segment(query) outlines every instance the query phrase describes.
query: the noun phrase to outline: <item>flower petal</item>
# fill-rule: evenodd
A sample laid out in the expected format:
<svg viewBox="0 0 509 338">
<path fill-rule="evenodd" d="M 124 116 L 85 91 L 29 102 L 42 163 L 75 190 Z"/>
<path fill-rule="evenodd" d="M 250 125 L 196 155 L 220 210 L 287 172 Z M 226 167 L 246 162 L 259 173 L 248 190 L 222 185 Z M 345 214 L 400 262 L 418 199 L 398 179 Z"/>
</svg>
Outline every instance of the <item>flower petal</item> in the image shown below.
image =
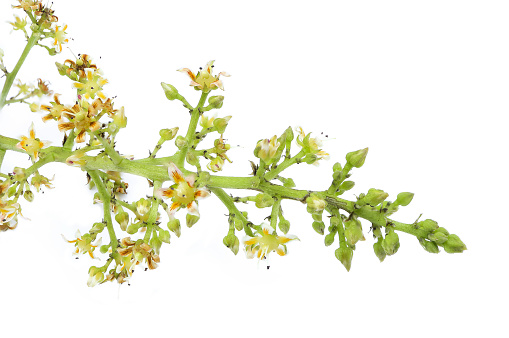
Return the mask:
<svg viewBox="0 0 509 338">
<path fill-rule="evenodd" d="M 179 168 L 173 163 L 172 162 L 169 164 L 168 171 L 169 175 L 172 180 L 176 183 L 179 183 L 184 181 L 183 175 Z"/>
<path fill-rule="evenodd" d="M 193 201 L 187 205 L 188 213 L 192 215 L 198 216 L 199 217 L 200 215 L 198 210 L 198 206 L 196 202 L 197 201 Z"/>
<path fill-rule="evenodd" d="M 210 196 L 210 191 L 204 188 L 200 188 L 196 190 L 195 195 L 195 199 L 202 199 L 207 197 Z"/>
</svg>

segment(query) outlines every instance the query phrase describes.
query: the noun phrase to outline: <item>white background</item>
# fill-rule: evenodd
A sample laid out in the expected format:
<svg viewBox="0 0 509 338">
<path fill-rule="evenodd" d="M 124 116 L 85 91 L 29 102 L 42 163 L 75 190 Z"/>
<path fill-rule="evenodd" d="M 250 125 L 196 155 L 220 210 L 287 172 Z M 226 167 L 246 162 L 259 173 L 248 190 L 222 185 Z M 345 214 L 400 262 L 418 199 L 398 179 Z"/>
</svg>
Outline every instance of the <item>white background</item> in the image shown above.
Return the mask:
<svg viewBox="0 0 509 338">
<path fill-rule="evenodd" d="M 145 158 L 157 142 L 159 128 L 179 126 L 185 134 L 188 115 L 178 102 L 165 100 L 160 81 L 173 84 L 194 105 L 200 95 L 188 86 L 189 78 L 175 70 L 184 66 L 195 70 L 215 58 L 215 71 L 228 71 L 233 77 L 223 79 L 226 101 L 218 116 L 233 115 L 225 136 L 234 147 L 229 156 L 235 163 L 225 166 L 224 174 L 246 176 L 256 141 L 280 133 L 289 126 L 302 125 L 305 131 L 330 136 L 323 146 L 332 159 L 317 167 L 302 164 L 287 171 L 301 189 L 325 189 L 330 183 L 333 162 L 344 162 L 345 153 L 370 146 L 365 166 L 352 172 L 356 187 L 345 197 L 350 198 L 373 187 L 385 190 L 393 200 L 402 190 L 416 193 L 412 203 L 393 218 L 410 224 L 419 216 L 433 219 L 463 240 L 469 249 L 461 254 L 428 254 L 411 235 L 400 234 L 400 252 L 380 263 L 373 253 L 369 224 L 365 224 L 366 241 L 358 244 L 349 274 L 333 255 L 338 244 L 325 248 L 322 237 L 311 228 L 311 217 L 299 203 L 282 203 L 293 233 L 301 238 L 301 242 L 290 243 L 288 257 L 271 256 L 269 271 L 265 264 L 233 255 L 221 242 L 227 232 L 226 209 L 214 196 L 200 203 L 201 221 L 162 249 L 160 266 L 154 271 L 136 270 L 130 286 L 107 283 L 90 289 L 86 285 L 88 267 L 95 263 L 85 256 L 76 261 L 72 255 L 73 246 L 63 241 L 60 235 L 72 238 L 77 228 L 84 232 L 102 218 L 102 206 L 92 205 L 84 173 L 60 164 L 48 165 L 40 172 L 54 178 L 55 189 L 37 195 L 34 203 L 23 202 L 23 212 L 31 221 L 22 220 L 15 231 L 0 233 L 0 335 L 14 337 L 50 334 L 54 337 L 154 334 L 181 337 L 216 336 L 231 337 L 320 336 L 438 337 L 455 336 L 502 336 L 507 333 L 508 270 L 507 171 L 507 95 L 509 88 L 508 7 L 505 1 L 226 1 L 54 1 L 55 14 L 68 26 L 71 52 L 89 54 L 111 83 L 104 87 L 107 96 L 117 95 L 115 107 L 125 106 L 129 126 L 116 139 L 120 152 Z M 71 82 L 59 76 L 53 64 L 74 56 L 66 47 L 60 55 L 50 58 L 42 48 L 34 48 L 18 76 L 27 81 L 46 78 L 65 104 L 73 103 Z M 42 123 L 40 113 L 30 113 L 26 107 L 6 107 L 0 114 L 0 134 L 12 137 L 24 135 L 33 119 L 38 137 L 59 144 L 62 138 L 54 122 Z M 0 43 L 8 69 L 12 69 L 24 46 L 21 32 L 10 33 L 11 1 L 2 0 L 0 7 Z M 131 192 L 125 199 L 132 201 L 151 193 L 144 180 L 128 177 Z M 10 171 L 16 165 L 28 166 L 25 155 L 7 155 L 1 172 Z M 268 212 L 252 213 L 254 222 L 261 222 Z M 169 143 L 159 154 L 170 155 L 175 148 Z"/>
</svg>

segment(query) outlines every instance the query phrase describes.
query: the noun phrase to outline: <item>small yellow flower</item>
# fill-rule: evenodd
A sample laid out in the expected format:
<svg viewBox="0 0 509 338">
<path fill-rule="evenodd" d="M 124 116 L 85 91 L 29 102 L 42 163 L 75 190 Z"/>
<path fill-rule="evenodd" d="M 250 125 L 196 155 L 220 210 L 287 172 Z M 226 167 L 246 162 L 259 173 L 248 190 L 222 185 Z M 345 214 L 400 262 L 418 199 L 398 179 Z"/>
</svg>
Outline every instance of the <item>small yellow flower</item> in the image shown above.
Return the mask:
<svg viewBox="0 0 509 338">
<path fill-rule="evenodd" d="M 63 239 L 68 242 L 71 243 L 75 243 L 76 250 L 74 253 L 75 255 L 80 253 L 84 254 L 87 253 L 89 254 L 91 258 L 95 259 L 97 257 L 94 257 L 93 252 L 95 248 L 101 245 L 102 239 L 100 239 L 94 244 L 92 244 L 93 239 L 91 237 L 88 233 L 82 236 L 79 230 L 77 230 L 75 235 L 77 239 L 73 240 L 68 240 L 62 235 Z"/>
<path fill-rule="evenodd" d="M 170 163 L 168 170 L 169 176 L 175 183 L 169 189 L 159 188 L 154 195 L 159 198 L 171 198 L 173 203 L 172 204 L 168 211 L 170 218 L 178 210 L 183 207 L 186 207 L 189 214 L 199 216 L 198 205 L 196 200 L 207 197 L 211 194 L 206 188 L 195 188 L 195 176 L 191 175 L 184 177 L 181 171 L 174 163 Z"/>
<path fill-rule="evenodd" d="M 190 85 L 194 87 L 197 90 L 201 90 L 205 92 L 219 88 L 224 90 L 222 82 L 219 78 L 221 74 L 222 75 L 227 77 L 231 76 L 225 72 L 221 72 L 216 76 L 212 75 L 212 71 L 214 60 L 208 62 L 204 71 L 200 66 L 200 71 L 195 75 L 190 69 L 186 68 L 182 68 L 177 71 L 182 72 L 186 72 L 191 79 Z"/>
<path fill-rule="evenodd" d="M 76 167 L 80 167 L 86 164 L 86 160 L 82 157 L 86 154 L 82 152 L 79 152 L 70 156 L 66 159 L 66 164 Z"/>
<path fill-rule="evenodd" d="M 7 195 L 3 195 L 0 199 L 0 223 L 5 223 L 11 221 L 20 211 L 20 206 L 19 204 L 7 199 Z"/>
<path fill-rule="evenodd" d="M 59 94 L 55 94 L 54 96 L 54 100 L 55 101 L 51 102 L 51 106 L 45 105 L 41 105 L 41 110 L 45 110 L 46 111 L 50 113 L 41 118 L 45 122 L 51 119 L 55 120 L 59 119 L 62 113 L 64 106 L 60 103 L 59 98 Z"/>
<path fill-rule="evenodd" d="M 272 159 L 273 159 L 281 143 L 277 141 L 277 136 L 275 135 L 270 139 L 264 139 L 258 142 L 257 147 L 255 147 L 260 149 L 258 151 L 256 156 L 266 162 L 268 162 Z"/>
<path fill-rule="evenodd" d="M 95 131 L 99 129 L 101 125 L 96 119 L 96 116 L 103 105 L 101 99 L 97 99 L 91 104 L 84 100 L 80 101 L 71 108 L 64 107 L 60 118 L 58 121 L 58 127 L 59 131 L 65 131 L 75 129 L 77 133 L 76 140 L 77 143 L 81 143 L 85 141 L 86 130 Z M 67 123 L 63 118 L 65 117 L 68 121 Z"/>
<path fill-rule="evenodd" d="M 260 259 L 267 258 L 268 254 L 275 251 L 281 256 L 283 256 L 287 253 L 285 244 L 290 241 L 295 240 L 299 240 L 298 237 L 292 235 L 284 236 L 278 236 L 269 224 L 263 222 L 262 227 L 262 233 L 258 234 L 255 237 L 245 236 L 243 243 L 245 247 L 246 253 L 247 258 L 251 259 L 256 255 Z"/>
<path fill-rule="evenodd" d="M 62 29 L 58 26 L 55 27 L 55 39 L 53 45 L 57 46 L 58 45 L 59 52 L 63 51 L 62 50 L 62 44 L 64 43 L 68 43 L 68 40 L 65 35 L 68 34 L 64 31 L 67 29 L 67 25 L 64 25 L 64 27 Z"/>
<path fill-rule="evenodd" d="M 90 68 L 86 68 L 85 71 L 86 77 L 80 78 L 80 82 L 73 83 L 73 86 L 78 89 L 78 94 L 83 96 L 87 99 L 94 99 L 97 94 L 101 99 L 106 100 L 106 96 L 102 92 L 102 87 L 109 82 L 108 80 L 101 77 L 98 70 Z"/>
<path fill-rule="evenodd" d="M 319 160 L 328 160 L 330 156 L 324 151 L 320 149 L 323 143 L 319 138 L 311 138 L 310 133 L 306 134 L 301 127 L 296 127 L 295 129 L 299 134 L 296 139 L 298 145 L 307 150 L 312 154 L 314 154 L 317 158 L 313 164 L 317 166 L 319 165 Z"/>
<path fill-rule="evenodd" d="M 29 129 L 29 137 L 23 136 L 22 135 L 21 140 L 16 146 L 17 148 L 25 150 L 29 155 L 37 160 L 39 151 L 45 146 L 49 145 L 50 141 L 41 141 L 37 138 L 35 136 L 34 126 L 33 121 Z"/>
<path fill-rule="evenodd" d="M 25 27 L 27 23 L 26 18 L 22 19 L 20 17 L 16 16 L 15 17 L 15 22 L 8 22 L 14 27 L 13 30 L 20 30 L 25 31 Z"/>
</svg>

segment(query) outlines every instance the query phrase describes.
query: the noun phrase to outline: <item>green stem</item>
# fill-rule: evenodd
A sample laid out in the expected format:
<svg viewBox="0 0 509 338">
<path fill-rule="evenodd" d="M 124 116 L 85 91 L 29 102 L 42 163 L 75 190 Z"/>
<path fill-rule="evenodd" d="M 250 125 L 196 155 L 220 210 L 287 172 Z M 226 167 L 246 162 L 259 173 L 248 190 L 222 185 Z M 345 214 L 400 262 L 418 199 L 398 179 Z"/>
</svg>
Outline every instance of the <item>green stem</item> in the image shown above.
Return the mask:
<svg viewBox="0 0 509 338">
<path fill-rule="evenodd" d="M 103 138 L 96 132 L 92 133 L 102 144 L 105 150 L 105 151 L 112 160 L 112 161 L 115 165 L 119 165 L 124 159 L 113 147 L 108 141 Z"/>
<path fill-rule="evenodd" d="M 0 171 L 1 169 L 2 163 L 6 152 L 7 151 L 1 148 L 0 149 Z"/>
<path fill-rule="evenodd" d="M 223 189 L 219 188 L 208 188 L 212 191 L 211 192 L 215 194 L 227 208 L 229 211 L 229 213 L 232 213 L 243 222 L 244 226 L 244 230 L 247 235 L 252 237 L 254 236 L 248 224 L 249 222 L 248 221 L 244 216 L 237 208 L 234 203 L 233 200 Z"/>
<path fill-rule="evenodd" d="M 0 111 L 6 104 L 6 99 L 9 91 L 13 83 L 16 76 L 29 53 L 32 48 L 37 42 L 41 36 L 41 32 L 33 32 L 26 45 L 17 63 L 12 71 L 6 76 L 6 80 L 3 87 L 2 91 L 0 95 Z"/>
<path fill-rule="evenodd" d="M 147 228 L 146 233 L 143 239 L 147 243 L 150 239 L 154 225 L 156 221 L 158 212 L 159 204 L 159 200 L 155 198 L 152 201 L 151 207 L 149 212 L 149 216 L 147 222 Z M 160 181 L 154 181 L 154 195 L 156 191 L 156 190 L 162 187 L 162 182 Z"/>
<path fill-rule="evenodd" d="M 110 208 L 110 199 L 111 197 L 106 188 L 103 181 L 101 179 L 97 170 L 89 170 L 88 173 L 93 181 L 98 190 L 101 199 L 103 204 L 104 216 L 106 223 L 110 239 L 110 245 L 114 253 L 118 245 L 118 244 L 115 232 L 113 226 Z"/>
<path fill-rule="evenodd" d="M 203 106 L 209 93 L 210 92 L 203 92 L 200 98 L 198 105 L 192 110 L 191 114 L 191 118 L 188 130 L 185 138 L 188 144 L 179 151 L 176 165 L 181 169 L 184 167 L 184 161 L 186 157 L 189 147 L 194 140 L 196 128 L 198 124 L 200 116 L 202 112 L 201 109 Z"/>
<path fill-rule="evenodd" d="M 278 216 L 280 212 L 281 200 L 278 196 L 274 196 L 275 201 L 272 207 L 271 215 L 270 224 L 273 229 L 276 229 L 277 222 Z"/>
<path fill-rule="evenodd" d="M 300 152 L 293 157 L 289 158 L 285 158 L 285 160 L 275 168 L 271 170 L 264 176 L 267 181 L 271 181 L 272 179 L 276 178 L 277 175 L 290 166 L 294 164 L 299 160 L 305 155 L 305 151 L 301 150 Z"/>
</svg>

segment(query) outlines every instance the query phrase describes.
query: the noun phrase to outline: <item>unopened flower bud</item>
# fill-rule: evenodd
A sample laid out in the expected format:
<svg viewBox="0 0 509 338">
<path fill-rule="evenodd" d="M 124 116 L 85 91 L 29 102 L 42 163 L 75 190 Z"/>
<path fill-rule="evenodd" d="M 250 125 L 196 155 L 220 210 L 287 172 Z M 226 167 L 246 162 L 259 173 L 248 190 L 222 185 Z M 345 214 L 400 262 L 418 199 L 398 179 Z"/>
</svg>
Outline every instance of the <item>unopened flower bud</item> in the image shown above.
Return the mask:
<svg viewBox="0 0 509 338">
<path fill-rule="evenodd" d="M 255 196 L 255 204 L 257 208 L 262 208 L 269 207 L 273 205 L 274 201 L 271 195 L 265 193 L 261 193 Z"/>
<path fill-rule="evenodd" d="M 110 247 L 110 245 L 109 244 L 105 244 L 105 245 L 100 246 L 100 252 L 103 254 L 107 253 Z"/>
<path fill-rule="evenodd" d="M 180 220 L 175 218 L 171 220 L 170 220 L 167 225 L 168 229 L 177 235 L 177 237 L 180 237 L 181 233 L 181 231 Z"/>
<path fill-rule="evenodd" d="M 325 236 L 324 240 L 325 246 L 330 246 L 334 241 L 336 232 L 332 232 Z"/>
<path fill-rule="evenodd" d="M 33 112 L 38 112 L 40 110 L 40 106 L 39 105 L 35 103 L 31 103 L 29 106 L 29 107 L 32 113 Z"/>
<path fill-rule="evenodd" d="M 395 202 L 394 203 L 398 205 L 405 206 L 407 206 L 412 200 L 414 196 L 414 194 L 410 192 L 401 192 L 403 193 L 399 193 Z"/>
<path fill-rule="evenodd" d="M 238 238 L 232 233 L 229 233 L 228 235 L 223 238 L 223 244 L 231 250 L 235 255 L 238 253 L 239 249 L 240 242 Z"/>
<path fill-rule="evenodd" d="M 379 238 L 379 240 L 373 244 L 373 247 L 375 254 L 380 261 L 381 262 L 383 262 L 387 255 L 384 249 L 383 250 L 382 241 L 383 241 L 382 238 Z"/>
<path fill-rule="evenodd" d="M 120 228 L 124 231 L 126 231 L 127 226 L 129 222 L 129 214 L 121 209 L 121 207 L 119 211 L 115 216 L 115 220 L 120 224 Z"/>
<path fill-rule="evenodd" d="M 353 181 L 345 181 L 340 185 L 339 190 L 347 191 L 353 188 L 355 184 Z"/>
<path fill-rule="evenodd" d="M 163 82 L 161 82 L 161 85 L 168 100 L 174 100 L 178 98 L 179 96 L 179 94 L 176 88 L 170 84 L 167 84 Z"/>
<path fill-rule="evenodd" d="M 278 225 L 280 230 L 285 234 L 287 234 L 290 228 L 290 222 L 287 220 L 281 220 Z"/>
<path fill-rule="evenodd" d="M 322 213 L 325 208 L 327 204 L 325 200 L 315 194 L 311 194 L 310 196 L 306 198 L 307 207 L 307 211 L 313 213 Z"/>
<path fill-rule="evenodd" d="M 244 225 L 241 219 L 237 218 L 235 218 L 234 221 L 234 226 L 237 231 L 239 231 L 243 230 L 244 226 Z"/>
<path fill-rule="evenodd" d="M 127 225 L 126 232 L 131 235 L 137 233 L 142 224 L 143 223 L 139 222 L 137 223 L 133 223 L 128 226 Z"/>
<path fill-rule="evenodd" d="M 313 229 L 319 234 L 322 235 L 324 235 L 325 225 L 323 222 L 319 221 L 314 221 L 312 224 Z"/>
<path fill-rule="evenodd" d="M 28 202 L 32 202 L 34 199 L 34 195 L 32 191 L 28 190 L 24 192 L 23 196 Z"/>
<path fill-rule="evenodd" d="M 430 241 L 427 240 L 423 238 L 419 238 L 419 242 L 424 249 L 428 252 L 433 253 L 439 253 L 439 249 L 437 243 Z"/>
<path fill-rule="evenodd" d="M 312 213 L 312 217 L 314 221 L 322 221 L 322 217 L 323 213 Z"/>
<path fill-rule="evenodd" d="M 231 117 L 232 116 L 227 116 L 229 117 L 222 118 L 218 118 L 214 119 L 213 124 L 213 126 L 217 128 L 217 132 L 220 134 L 223 134 L 228 124 L 228 122 Z"/>
<path fill-rule="evenodd" d="M 426 219 L 426 220 L 418 222 L 417 225 L 420 229 L 425 230 L 423 231 L 431 232 L 439 228 L 438 223 L 435 221 L 430 219 Z"/>
<path fill-rule="evenodd" d="M 188 213 L 186 216 L 186 223 L 187 227 L 191 228 L 193 225 L 197 223 L 200 218 L 199 216 L 193 215 L 192 215 Z"/>
<path fill-rule="evenodd" d="M 460 253 L 467 249 L 466 245 L 462 242 L 458 236 L 454 234 L 450 234 L 447 240 L 443 245 L 444 250 L 448 253 Z"/>
<path fill-rule="evenodd" d="M 354 167 L 359 168 L 363 165 L 368 152 L 368 148 L 365 148 L 360 150 L 348 153 L 346 156 L 347 163 Z"/>
<path fill-rule="evenodd" d="M 178 136 L 175 140 L 175 145 L 180 149 L 187 145 L 187 140 L 182 136 Z"/>
<path fill-rule="evenodd" d="M 432 241 L 438 244 L 442 244 L 446 242 L 448 239 L 449 232 L 444 228 L 440 227 L 439 228 L 433 231 L 432 233 L 428 234 L 427 238 Z"/>
<path fill-rule="evenodd" d="M 189 151 L 186 155 L 186 160 L 188 164 L 196 166 L 198 163 L 199 165 L 199 161 L 197 157 L 194 153 L 190 152 Z"/>
<path fill-rule="evenodd" d="M 221 108 L 223 104 L 224 96 L 219 95 L 217 96 L 213 96 L 209 97 L 208 102 L 211 109 L 217 109 Z"/>
<path fill-rule="evenodd" d="M 175 128 L 167 129 L 169 128 L 161 129 L 159 132 L 160 137 L 165 141 L 171 140 L 172 139 L 177 135 L 179 128 L 180 127 L 173 127 Z"/>
<path fill-rule="evenodd" d="M 341 247 L 336 250 L 335 251 L 335 255 L 337 259 L 341 262 L 348 272 L 349 271 L 350 271 L 352 259 L 353 257 L 353 252 L 352 248 L 344 246 L 345 247 Z"/>
<path fill-rule="evenodd" d="M 162 229 L 160 229 L 159 232 L 159 239 L 163 242 L 169 244 L 170 242 L 170 232 L 166 230 Z"/>
<path fill-rule="evenodd" d="M 64 65 L 57 62 L 55 62 L 55 64 L 57 68 L 58 72 L 61 76 L 65 76 L 67 75 L 66 72 L 69 67 Z"/>
<path fill-rule="evenodd" d="M 382 246 L 387 255 L 391 255 L 395 254 L 398 250 L 400 246 L 399 239 L 399 235 L 398 237 L 397 233 L 392 230 L 385 236 L 385 237 L 382 241 Z"/>
<path fill-rule="evenodd" d="M 141 216 L 142 216 L 149 212 L 151 204 L 151 201 L 147 199 L 142 198 L 137 202 L 136 206 L 137 208 L 137 213 Z"/>
<path fill-rule="evenodd" d="M 162 246 L 162 241 L 157 237 L 155 236 L 151 238 L 149 244 L 150 246 L 154 251 L 157 255 L 159 255 L 161 246 Z"/>
<path fill-rule="evenodd" d="M 365 240 L 362 230 L 361 222 L 355 219 L 350 220 L 344 222 L 345 227 L 345 231 L 344 232 L 347 243 L 351 246 L 355 245 L 358 241 L 362 241 Z"/>
<path fill-rule="evenodd" d="M 389 195 L 389 194 L 381 190 L 377 189 L 371 188 L 368 192 L 364 198 L 364 201 L 371 206 L 375 206 L 383 202 Z"/>
<path fill-rule="evenodd" d="M 288 188 L 292 188 L 296 186 L 293 180 L 294 179 L 289 178 L 284 181 L 283 186 Z"/>
<path fill-rule="evenodd" d="M 336 162 L 333 166 L 333 172 L 339 172 L 337 171 L 341 172 L 342 170 L 342 165 L 338 162 Z"/>
</svg>

